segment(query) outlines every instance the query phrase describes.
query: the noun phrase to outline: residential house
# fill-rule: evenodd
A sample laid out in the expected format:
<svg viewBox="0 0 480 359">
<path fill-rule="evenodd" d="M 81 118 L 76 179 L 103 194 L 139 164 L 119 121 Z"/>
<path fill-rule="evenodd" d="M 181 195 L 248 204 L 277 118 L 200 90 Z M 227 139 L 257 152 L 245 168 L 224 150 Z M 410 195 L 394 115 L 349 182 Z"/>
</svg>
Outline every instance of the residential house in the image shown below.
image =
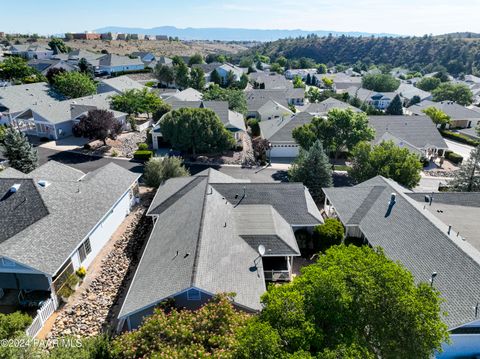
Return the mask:
<svg viewBox="0 0 480 359">
<path fill-rule="evenodd" d="M 333 81 L 332 90 L 338 93 L 342 93 L 346 92 L 350 88 L 357 88 L 357 89 L 361 87 L 362 81 L 361 77 L 354 76 L 350 76 L 344 73 L 340 72 L 341 73 L 327 74 L 314 74 L 312 80 L 312 84 L 316 86 L 324 88 L 325 86 L 323 80 L 325 78 Z"/>
<path fill-rule="evenodd" d="M 434 107 L 442 111 L 446 114 L 451 118 L 451 123 L 450 127 L 468 128 L 475 127 L 480 120 L 480 113 L 451 101 L 446 101 L 436 102 L 425 100 L 408 108 L 407 111 L 412 114 L 416 116 L 424 115 L 424 110 L 430 107 Z"/>
<path fill-rule="evenodd" d="M 155 55 L 153 53 L 144 51 L 142 52 L 134 52 L 130 55 L 133 57 L 137 57 L 141 59 L 144 63 L 150 63 L 156 59 Z"/>
<path fill-rule="evenodd" d="M 229 110 L 227 101 L 185 101 L 171 100 L 166 102 L 171 105 L 173 111 L 174 110 L 185 108 L 201 108 L 213 110 L 228 131 L 229 130 L 234 136 L 237 141 L 241 139 L 240 135 L 246 132 L 244 117 L 241 113 Z M 160 123 L 156 123 L 152 132 L 153 149 L 157 149 L 163 146 L 164 144 L 163 136 L 161 132 Z"/>
<path fill-rule="evenodd" d="M 212 169 L 208 169 L 194 176 L 170 179 L 161 185 L 147 213 L 155 223 L 119 314 L 118 330 L 129 330 L 137 328 L 146 317 L 152 314 L 155 307 L 169 298 L 177 308 L 197 309 L 214 295 L 220 293 L 236 293 L 231 302 L 238 308 L 250 312 L 257 312 L 261 310 L 260 296 L 267 290 L 266 282 L 291 281 L 293 260 L 300 252 L 293 231 L 302 228 L 310 228 L 323 222 L 322 218 L 308 190 L 300 183 L 251 183 L 247 180 L 238 180 Z"/>
<path fill-rule="evenodd" d="M 436 126 L 429 117 L 425 116 L 369 116 L 369 126 L 375 130 L 375 138 L 372 143 L 377 144 L 383 141 L 393 141 L 398 147 L 406 148 L 424 158 L 428 159 L 438 156 L 444 156 L 444 152 L 448 149 L 446 142 L 440 134 Z"/>
<path fill-rule="evenodd" d="M 406 101 L 403 101 L 407 103 L 412 100 L 412 98 L 416 96 L 420 98 L 420 101 L 429 100 L 432 98 L 432 94 L 430 92 L 424 91 L 418 88 L 413 85 L 408 83 L 402 82 L 399 87 L 395 92 L 397 94 Z"/>
<path fill-rule="evenodd" d="M 51 59 L 33 59 L 28 61 L 28 65 L 33 68 L 39 72 L 43 75 L 47 75 L 48 71 L 51 69 L 62 69 L 68 72 L 76 70 L 75 66 L 63 60 Z"/>
<path fill-rule="evenodd" d="M 144 70 L 146 65 L 138 58 L 131 58 L 127 56 L 123 56 L 112 54 L 106 54 L 98 59 L 98 64 L 95 68 L 95 72 L 99 74 L 105 73 L 110 75 L 121 72 L 128 72 Z"/>
<path fill-rule="evenodd" d="M 293 113 L 288 106 L 289 104 L 287 99 L 285 90 L 250 90 L 245 92 L 248 111 L 247 118 L 256 118 L 260 120 L 269 120 L 277 118 L 277 119 L 281 118 L 290 117 Z"/>
<path fill-rule="evenodd" d="M 310 123 L 314 116 L 312 114 L 305 112 L 300 112 L 287 117 L 283 117 L 266 121 L 261 121 L 260 126 L 261 136 L 269 142 L 271 147 L 268 153 L 270 160 L 286 159 L 291 160 L 298 156 L 300 147 L 292 137 L 292 131 L 299 126 Z"/>
<path fill-rule="evenodd" d="M 171 103 L 179 101 L 185 101 L 183 102 L 194 101 L 200 101 L 202 100 L 203 94 L 199 91 L 192 88 L 187 88 L 187 89 L 180 91 L 173 89 L 175 90 L 168 90 L 171 92 L 168 92 L 162 93 L 160 97 L 162 97 L 167 103 Z"/>
<path fill-rule="evenodd" d="M 304 82 L 309 74 L 312 78 L 314 76 L 313 75 L 317 74 L 317 69 L 287 69 L 284 74 L 285 78 L 289 80 L 293 80 L 296 76 L 301 77 L 301 78 Z"/>
<path fill-rule="evenodd" d="M 2 197 L 0 205 L 0 288 L 7 298 L 19 298 L 19 304 L 29 305 L 36 304 L 49 309 L 48 313 L 43 312 L 42 318 L 35 318 L 36 327 L 29 333 L 34 337 L 47 319 L 58 306 L 57 294 L 65 284 L 67 277 L 81 267 L 88 268 L 98 254 L 129 213 L 136 202 L 139 175 L 112 163 L 86 174 L 78 170 L 56 162 L 50 161 L 26 175 L 11 168 L 0 172 L 0 190 Z M 26 295 L 35 296 L 35 302 L 25 302 L 21 299 Z"/>
<path fill-rule="evenodd" d="M 345 91 L 349 94 L 350 98 L 358 98 L 361 102 L 372 106 L 379 110 L 385 110 L 390 104 L 390 103 L 397 94 L 394 92 L 377 92 L 353 86 L 346 89 Z"/>
<path fill-rule="evenodd" d="M 54 54 L 52 58 L 66 61 L 70 64 L 77 65 L 79 61 L 83 58 L 93 67 L 98 66 L 98 59 L 106 55 L 99 53 L 95 53 L 90 51 L 80 50 L 73 50 L 67 54 L 61 53 L 55 55 Z"/>
<path fill-rule="evenodd" d="M 223 84 L 227 82 L 228 75 L 230 72 L 233 73 L 233 77 L 235 81 L 239 81 L 241 77 L 245 72 L 244 69 L 228 63 L 226 63 L 219 66 L 215 69 L 217 72 Z"/>
<path fill-rule="evenodd" d="M 293 89 L 293 82 L 289 81 L 283 76 L 276 73 L 257 72 L 249 74 L 249 77 L 253 83 L 253 87 L 256 89 L 275 90 L 281 89 L 279 90 Z"/>
<path fill-rule="evenodd" d="M 315 116 L 326 116 L 328 112 L 332 109 L 350 109 L 355 112 L 362 112 L 361 110 L 345 102 L 338 100 L 334 98 L 329 98 L 321 102 L 315 103 L 310 103 L 303 107 L 301 111 L 308 113 Z"/>
<path fill-rule="evenodd" d="M 48 59 L 52 57 L 54 52 L 48 47 L 44 45 L 26 44 L 22 44 L 18 45 L 12 45 L 9 50 L 12 55 L 20 56 L 26 59 Z"/>
<path fill-rule="evenodd" d="M 102 79 L 99 83 L 97 87 L 97 93 L 102 94 L 100 93 L 111 92 L 123 93 L 127 90 L 133 89 L 140 90 L 147 88 L 138 82 L 126 75 L 115 77 L 106 79 Z"/>
<path fill-rule="evenodd" d="M 443 301 L 441 305 L 442 318 L 449 328 L 451 344 L 443 343 L 443 353 L 436 353 L 435 358 L 460 358 L 475 357 L 480 351 L 480 320 L 478 316 L 480 283 L 480 240 L 478 228 L 478 219 L 480 215 L 480 193 L 413 193 L 391 180 L 378 176 L 353 187 L 327 188 L 323 190 L 326 196 L 324 211 L 328 217 L 338 218 L 343 224 L 346 230 L 345 236 L 362 239 L 364 244 L 381 247 L 389 258 L 400 263 L 412 273 L 416 282 L 428 283 L 439 291 Z"/>
</svg>

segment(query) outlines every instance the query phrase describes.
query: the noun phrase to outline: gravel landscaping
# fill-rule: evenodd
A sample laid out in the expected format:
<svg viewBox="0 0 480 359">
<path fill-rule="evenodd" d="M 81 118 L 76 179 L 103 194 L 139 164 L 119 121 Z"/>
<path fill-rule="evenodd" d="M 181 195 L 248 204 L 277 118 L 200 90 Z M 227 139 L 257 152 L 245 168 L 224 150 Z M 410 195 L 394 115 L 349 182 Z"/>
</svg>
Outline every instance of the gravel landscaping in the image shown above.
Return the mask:
<svg viewBox="0 0 480 359">
<path fill-rule="evenodd" d="M 46 339 L 67 336 L 81 337 L 92 336 L 104 331 L 111 329 L 116 320 L 116 316 L 119 310 L 120 298 L 125 294 L 128 287 L 128 283 L 140 258 L 141 250 L 152 228 L 152 220 L 144 215 L 153 194 L 147 193 L 148 199 L 131 214 L 132 218 L 123 234 L 116 238 L 111 250 L 101 261 L 98 271 L 88 272 L 86 277 L 90 276 L 79 289 L 80 293 L 72 298 L 60 309 L 50 332 L 46 335 Z"/>
</svg>

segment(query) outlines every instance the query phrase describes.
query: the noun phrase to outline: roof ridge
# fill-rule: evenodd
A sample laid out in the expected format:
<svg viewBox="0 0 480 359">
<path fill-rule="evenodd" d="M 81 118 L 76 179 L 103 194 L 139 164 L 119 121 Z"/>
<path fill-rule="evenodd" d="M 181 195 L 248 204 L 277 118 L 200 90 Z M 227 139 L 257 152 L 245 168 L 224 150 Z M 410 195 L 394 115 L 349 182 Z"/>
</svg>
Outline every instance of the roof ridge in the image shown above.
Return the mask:
<svg viewBox="0 0 480 359">
<path fill-rule="evenodd" d="M 197 237 L 197 241 L 195 250 L 195 254 L 194 261 L 192 267 L 191 286 L 195 286 L 197 278 L 197 274 L 199 255 L 200 250 L 201 246 L 201 243 L 205 213 L 207 198 L 208 189 L 210 185 L 209 182 L 209 178 L 208 176 L 205 185 L 205 189 L 203 197 L 202 211 L 201 214 L 199 227 Z"/>
<path fill-rule="evenodd" d="M 383 186 L 376 185 L 371 187 L 369 194 L 365 198 L 360 205 L 355 211 L 346 224 L 359 224 L 372 207 L 373 205 L 378 199 L 383 192 L 387 187 Z"/>
</svg>

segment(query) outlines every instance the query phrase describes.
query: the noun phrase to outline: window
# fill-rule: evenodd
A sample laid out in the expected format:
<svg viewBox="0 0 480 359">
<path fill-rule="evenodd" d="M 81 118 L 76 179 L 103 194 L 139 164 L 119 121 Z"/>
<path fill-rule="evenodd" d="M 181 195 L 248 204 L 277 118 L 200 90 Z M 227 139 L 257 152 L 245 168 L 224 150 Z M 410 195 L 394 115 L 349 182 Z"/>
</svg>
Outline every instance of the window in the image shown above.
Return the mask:
<svg viewBox="0 0 480 359">
<path fill-rule="evenodd" d="M 90 240 L 88 237 L 81 245 L 78 250 L 78 253 L 80 258 L 80 262 L 83 262 L 86 258 L 89 253 L 91 253 L 91 245 Z"/>
<path fill-rule="evenodd" d="M 201 300 L 201 293 L 199 290 L 195 289 L 191 289 L 187 291 L 187 300 L 197 301 Z"/>
</svg>

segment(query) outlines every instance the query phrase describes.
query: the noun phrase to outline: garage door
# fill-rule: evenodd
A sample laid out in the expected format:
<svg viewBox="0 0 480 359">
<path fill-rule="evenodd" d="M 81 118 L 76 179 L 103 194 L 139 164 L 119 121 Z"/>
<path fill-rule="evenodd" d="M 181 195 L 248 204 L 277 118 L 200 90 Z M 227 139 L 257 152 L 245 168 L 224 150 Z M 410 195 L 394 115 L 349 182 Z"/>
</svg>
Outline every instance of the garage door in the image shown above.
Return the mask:
<svg viewBox="0 0 480 359">
<path fill-rule="evenodd" d="M 271 150 L 271 157 L 274 158 L 278 158 L 280 157 L 285 158 L 294 158 L 298 156 L 299 151 L 298 146 L 290 147 L 286 147 L 273 146 Z"/>
</svg>

